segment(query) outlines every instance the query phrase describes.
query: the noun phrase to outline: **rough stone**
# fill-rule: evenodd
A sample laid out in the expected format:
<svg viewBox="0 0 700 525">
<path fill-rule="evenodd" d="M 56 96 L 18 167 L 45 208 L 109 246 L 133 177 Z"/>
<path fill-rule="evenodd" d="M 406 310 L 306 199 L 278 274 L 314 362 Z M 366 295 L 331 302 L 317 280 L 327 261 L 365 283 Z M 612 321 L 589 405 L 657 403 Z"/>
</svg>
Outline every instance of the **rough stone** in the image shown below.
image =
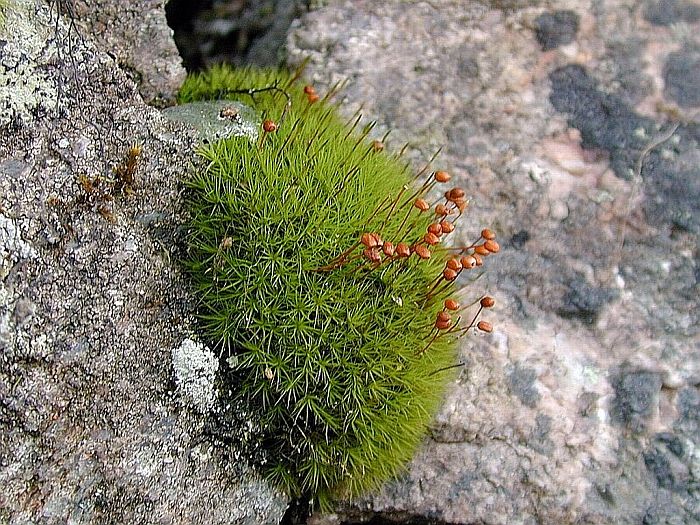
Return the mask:
<svg viewBox="0 0 700 525">
<path fill-rule="evenodd" d="M 655 25 L 662 26 L 667 26 L 674 23 L 683 22 L 693 23 L 700 20 L 700 5 L 690 0 L 648 0 L 644 10 L 644 18 L 648 21 Z"/>
<path fill-rule="evenodd" d="M 169 122 L 155 109 L 145 104 L 137 86 L 106 47 L 109 34 L 93 39 L 85 28 L 96 28 L 125 4 L 101 2 L 93 11 L 76 13 L 75 28 L 65 14 L 57 18 L 56 8 L 68 3 L 14 0 L 7 19 L 12 34 L 2 33 L 13 53 L 0 60 L 2 86 L 25 86 L 3 92 L 4 109 L 0 126 L 0 255 L 3 261 L 0 282 L 0 523 L 61 523 L 159 523 L 279 523 L 288 500 L 262 480 L 249 465 L 251 454 L 238 445 L 247 420 L 245 407 L 231 406 L 224 411 L 239 418 L 237 438 L 223 442 L 208 430 L 209 421 L 197 411 L 183 409 L 179 392 L 192 386 L 182 373 L 198 363 L 173 358 L 171 350 L 193 336 L 192 305 L 186 280 L 177 266 L 184 218 L 180 183 L 195 162 L 196 137 L 186 127 Z M 123 163 L 132 144 L 139 144 L 132 194 L 120 191 L 113 168 Z M 133 34 L 142 36 L 157 27 L 166 28 L 161 8 L 146 11 L 143 23 L 131 18 Z M 167 32 L 154 32 L 148 49 L 167 49 Z M 140 87 L 156 86 L 165 99 L 174 92 L 151 78 Z M 212 369 L 217 361 L 210 356 L 201 363 Z M 180 68 L 174 56 L 164 70 Z M 208 398 L 208 386 L 197 395 Z"/>
<path fill-rule="evenodd" d="M 562 45 L 573 42 L 578 31 L 580 18 L 578 14 L 573 11 L 567 10 L 560 10 L 558 11 L 543 13 L 535 19 L 535 28 L 537 40 L 544 51 L 554 49 Z"/>
<path fill-rule="evenodd" d="M 646 371 L 622 371 L 613 379 L 612 384 L 615 391 L 615 396 L 612 402 L 611 415 L 614 421 L 627 425 L 636 430 L 644 424 L 644 420 L 650 417 L 658 405 L 658 396 L 661 386 L 661 380 L 657 373 Z"/>
<path fill-rule="evenodd" d="M 700 46 L 687 46 L 676 52 L 670 53 L 664 66 L 664 73 L 665 92 L 668 97 L 676 102 L 683 107 L 691 107 L 700 106 Z"/>
<path fill-rule="evenodd" d="M 314 517 L 320 522 L 409 519 L 450 523 L 693 523 L 698 520 L 697 472 L 697 335 L 697 200 L 694 185 L 698 132 L 692 113 L 676 128 L 677 110 L 663 90 L 663 65 L 668 54 L 683 48 L 699 34 L 696 21 L 648 30 L 644 6 L 630 0 L 584 3 L 567 0 L 546 3 L 546 13 L 569 10 L 580 15 L 575 40 L 543 54 L 533 30 L 545 10 L 539 2 L 447 2 L 331 0 L 294 23 L 286 45 L 292 66 L 308 58 L 306 73 L 318 91 L 347 78 L 341 108 L 349 115 L 361 106 L 367 121 L 377 119 L 376 139 L 392 128 L 386 151 L 398 151 L 407 142 L 406 156 L 418 170 L 438 147 L 444 147 L 433 168 L 448 170 L 471 197 L 466 219 L 475 233 L 453 241 L 468 244 L 484 225 L 496 231 L 502 251 L 485 261 L 484 272 L 474 283 L 464 280 L 464 296 L 494 295 L 498 306 L 487 313 L 495 328 L 488 337 L 465 338 L 460 358 L 465 365 L 407 473 L 374 494 L 340 507 L 336 515 Z"/>
</svg>

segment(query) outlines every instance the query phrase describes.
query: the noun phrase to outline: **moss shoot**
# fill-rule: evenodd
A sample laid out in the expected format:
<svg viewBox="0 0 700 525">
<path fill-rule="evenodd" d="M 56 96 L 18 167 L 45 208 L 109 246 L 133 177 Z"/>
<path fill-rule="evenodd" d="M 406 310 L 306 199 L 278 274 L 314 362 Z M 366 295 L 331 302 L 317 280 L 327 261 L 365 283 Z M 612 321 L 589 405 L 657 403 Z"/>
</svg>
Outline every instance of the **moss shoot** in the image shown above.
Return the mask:
<svg viewBox="0 0 700 525">
<path fill-rule="evenodd" d="M 456 361 L 456 337 L 475 329 L 476 315 L 468 326 L 459 326 L 460 309 L 453 297 L 455 275 L 481 261 L 473 243 L 455 256 L 440 244 L 465 206 L 462 189 L 448 190 L 441 208 L 434 209 L 422 198 L 435 184 L 450 178 L 444 171 L 425 175 L 430 180 L 416 182 L 405 162 L 385 151 L 381 142 L 366 140 L 371 128 L 357 129 L 356 120 L 343 121 L 333 104 L 285 72 L 219 67 L 189 77 L 180 92 L 180 103 L 226 98 L 251 104 L 260 114 L 262 123 L 258 140 L 238 136 L 204 145 L 199 152 L 206 166 L 187 180 L 190 213 L 187 265 L 200 301 L 199 318 L 204 339 L 218 346 L 236 374 L 237 384 L 231 386 L 258 411 L 272 459 L 264 468 L 270 479 L 294 496 L 311 495 L 326 509 L 337 498 L 350 498 L 374 489 L 397 474 L 411 458 L 441 402 Z M 451 261 L 454 275 L 447 272 Z"/>
</svg>

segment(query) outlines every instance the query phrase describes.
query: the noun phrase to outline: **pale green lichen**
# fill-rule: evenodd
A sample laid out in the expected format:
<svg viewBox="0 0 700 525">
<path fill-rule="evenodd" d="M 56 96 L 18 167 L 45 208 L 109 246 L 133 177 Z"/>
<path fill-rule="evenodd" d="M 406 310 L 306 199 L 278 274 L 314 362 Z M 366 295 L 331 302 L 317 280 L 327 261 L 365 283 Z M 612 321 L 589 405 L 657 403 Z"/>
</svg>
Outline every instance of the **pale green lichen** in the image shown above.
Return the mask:
<svg viewBox="0 0 700 525">
<path fill-rule="evenodd" d="M 58 55 L 54 33 L 55 28 L 49 24 L 50 11 L 48 6 L 36 4 L 33 0 L 13 0 L 11 7 L 6 0 L 0 0 L 0 9 L 5 19 L 4 24 L 0 24 L 0 39 L 5 41 L 0 60 L 0 125 L 6 125 L 13 121 L 27 122 L 33 119 L 33 112 L 40 107 L 49 110 L 55 109 L 58 96 L 56 79 L 51 77 L 51 72 L 42 66 Z"/>
<path fill-rule="evenodd" d="M 239 102 L 222 100 L 221 101 L 193 102 L 164 109 L 163 114 L 171 120 L 185 123 L 195 128 L 198 132 L 200 139 L 204 141 L 214 141 L 234 137 L 248 136 L 252 140 L 257 140 L 260 123 L 259 115 L 252 109 Z"/>
</svg>

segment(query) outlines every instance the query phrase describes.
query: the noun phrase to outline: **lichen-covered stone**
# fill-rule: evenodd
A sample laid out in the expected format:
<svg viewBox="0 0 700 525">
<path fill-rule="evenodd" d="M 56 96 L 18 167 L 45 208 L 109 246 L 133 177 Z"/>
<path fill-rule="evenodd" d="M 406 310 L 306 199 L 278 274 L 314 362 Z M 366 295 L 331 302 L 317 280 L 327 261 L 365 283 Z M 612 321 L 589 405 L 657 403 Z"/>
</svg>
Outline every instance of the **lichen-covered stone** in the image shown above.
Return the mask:
<svg viewBox="0 0 700 525">
<path fill-rule="evenodd" d="M 194 160 L 195 132 L 165 119 L 158 110 L 144 104 L 138 87 L 102 45 L 107 36 L 96 40 L 79 28 L 94 27 L 94 20 L 77 20 L 78 29 L 64 16 L 56 20 L 56 7 L 65 2 L 42 2 L 13 0 L 3 36 L 12 52 L 0 58 L 2 84 L 0 134 L 0 456 L 0 522 L 9 523 L 278 524 L 288 500 L 259 478 L 248 465 L 250 453 L 235 445 L 247 431 L 245 407 L 229 406 L 227 412 L 238 419 L 226 445 L 206 430 L 208 422 L 198 410 L 183 410 L 175 378 L 179 377 L 181 390 L 203 405 L 212 398 L 209 379 L 217 361 L 212 355 L 178 353 L 177 376 L 171 350 L 193 335 L 190 320 L 192 309 L 187 283 L 177 267 L 179 228 L 184 221 L 179 184 Z M 115 167 L 123 165 L 134 144 L 138 153 L 129 192 L 122 190 Z M 108 11 L 100 7 L 79 16 L 100 18 L 105 12 L 117 12 L 123 3 L 115 1 Z M 148 12 L 165 27 L 162 7 Z M 144 26 L 138 26 L 133 34 L 144 35 Z M 182 362 L 189 356 L 198 362 Z"/>
</svg>

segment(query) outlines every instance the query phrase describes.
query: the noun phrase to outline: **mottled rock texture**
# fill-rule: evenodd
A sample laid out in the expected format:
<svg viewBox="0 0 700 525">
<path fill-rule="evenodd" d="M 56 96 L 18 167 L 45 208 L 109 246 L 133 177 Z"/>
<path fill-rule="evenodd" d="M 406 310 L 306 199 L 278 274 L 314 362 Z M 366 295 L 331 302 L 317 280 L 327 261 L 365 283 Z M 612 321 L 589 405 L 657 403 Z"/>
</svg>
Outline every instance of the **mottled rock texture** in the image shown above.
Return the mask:
<svg viewBox="0 0 700 525">
<path fill-rule="evenodd" d="M 141 96 L 171 98 L 182 74 L 176 55 L 159 51 L 171 47 L 162 7 L 158 2 L 138 3 L 99 2 L 88 11 L 75 11 L 75 25 L 56 11 L 66 3 L 13 0 L 0 35 L 0 89 L 4 89 L 0 139 L 0 466 L 0 523 L 85 524 L 124 523 L 145 524 L 278 523 L 287 502 L 246 467 L 246 457 L 229 442 L 246 432 L 245 418 L 235 406 L 228 412 L 229 426 L 224 443 L 200 413 L 215 397 L 211 389 L 212 357 L 203 354 L 189 373 L 182 359 L 182 342 L 192 336 L 187 283 L 176 266 L 182 219 L 180 182 L 193 163 L 194 132 L 167 122 L 157 109 L 147 106 Z M 131 184 L 117 179 L 115 167 L 124 167 L 132 144 L 141 145 Z"/>
<path fill-rule="evenodd" d="M 343 109 L 349 114 L 362 104 L 365 117 L 377 120 L 376 137 L 393 128 L 387 147 L 395 150 L 410 142 L 409 155 L 418 166 L 441 145 L 444 149 L 434 166 L 451 171 L 472 199 L 464 241 L 471 241 L 485 224 L 497 231 L 502 249 L 473 289 L 487 289 L 499 302 L 489 318 L 497 327 L 492 335 L 465 340 L 461 356 L 466 365 L 408 473 L 376 494 L 347 505 L 338 516 L 315 517 L 318 522 L 376 517 L 434 523 L 487 524 L 691 524 L 700 522 L 700 442 L 698 438 L 700 367 L 698 328 L 698 257 L 700 156 L 696 74 L 698 21 L 695 2 L 584 1 L 506 2 L 330 0 L 294 24 L 287 43 L 292 64 L 310 56 L 307 72 L 318 90 L 347 78 Z"/>
</svg>

